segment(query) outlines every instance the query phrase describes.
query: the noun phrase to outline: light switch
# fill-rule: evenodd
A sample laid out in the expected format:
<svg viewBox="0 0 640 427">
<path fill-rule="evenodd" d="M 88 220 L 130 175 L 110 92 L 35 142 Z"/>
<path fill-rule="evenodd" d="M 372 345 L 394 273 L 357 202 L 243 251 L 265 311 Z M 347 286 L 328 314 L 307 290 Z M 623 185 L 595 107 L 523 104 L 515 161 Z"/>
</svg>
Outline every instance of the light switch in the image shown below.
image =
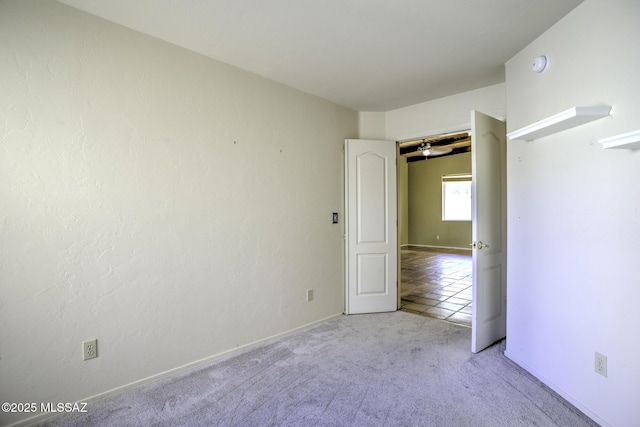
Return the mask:
<svg viewBox="0 0 640 427">
<path fill-rule="evenodd" d="M 338 222 L 338 213 L 336 212 L 334 212 L 332 218 L 332 222 L 333 224 L 337 224 Z"/>
</svg>

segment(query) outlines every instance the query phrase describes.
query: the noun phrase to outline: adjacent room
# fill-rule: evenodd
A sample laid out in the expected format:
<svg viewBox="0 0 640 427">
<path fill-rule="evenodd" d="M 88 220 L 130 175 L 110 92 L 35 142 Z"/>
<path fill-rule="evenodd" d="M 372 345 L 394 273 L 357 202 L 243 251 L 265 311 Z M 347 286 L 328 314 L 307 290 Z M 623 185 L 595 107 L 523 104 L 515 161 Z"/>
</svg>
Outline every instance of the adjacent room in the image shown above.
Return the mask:
<svg viewBox="0 0 640 427">
<path fill-rule="evenodd" d="M 400 174 L 400 180 L 407 179 L 407 212 L 403 220 L 407 223 L 406 234 L 401 237 L 401 310 L 471 326 L 472 314 L 472 264 L 470 244 L 472 240 L 471 167 L 471 137 L 469 132 L 459 132 L 452 134 L 400 142 L 400 162 L 407 161 L 407 174 Z M 398 188 L 405 188 L 401 182 Z"/>
<path fill-rule="evenodd" d="M 0 0 L 0 397 L 4 405 L 0 425 L 322 425 L 592 425 L 633 427 L 640 418 L 640 372 L 637 368 L 640 287 L 634 266 L 640 258 L 640 83 L 640 2 L 633 0 L 372 1 L 90 0 Z M 391 143 L 392 156 L 372 161 L 397 171 L 397 195 L 388 198 L 388 246 L 361 282 L 381 284 L 393 307 L 383 313 L 347 314 L 352 269 L 347 257 L 351 215 L 344 141 Z M 483 137 L 504 143 L 505 191 L 490 195 L 506 208 L 498 246 L 466 219 L 442 221 L 442 209 L 431 210 L 422 198 L 424 178 L 438 189 L 471 179 L 473 193 L 478 169 L 472 151 L 408 162 L 397 141 L 437 153 L 438 145 L 427 138 L 471 129 L 479 112 L 501 123 L 502 131 L 484 130 Z M 397 290 L 391 269 L 400 254 L 414 270 L 429 268 L 426 249 L 439 247 L 498 260 L 486 276 L 504 278 L 505 290 L 489 279 L 481 292 L 485 318 L 474 317 L 477 287 L 469 284 L 469 270 L 448 259 L 433 270 L 456 270 L 441 286 Z M 473 354 L 474 329 L 492 321 L 493 311 L 503 316 L 506 337 Z"/>
</svg>

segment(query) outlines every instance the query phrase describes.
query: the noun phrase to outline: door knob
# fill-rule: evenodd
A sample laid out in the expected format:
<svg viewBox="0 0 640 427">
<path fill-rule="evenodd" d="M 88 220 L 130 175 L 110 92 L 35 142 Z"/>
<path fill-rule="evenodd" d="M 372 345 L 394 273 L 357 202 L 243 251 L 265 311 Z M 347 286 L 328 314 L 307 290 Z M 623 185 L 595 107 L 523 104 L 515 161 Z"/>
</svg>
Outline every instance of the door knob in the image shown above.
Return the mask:
<svg viewBox="0 0 640 427">
<path fill-rule="evenodd" d="M 488 248 L 491 246 L 488 244 L 483 243 L 482 241 L 478 241 L 477 244 L 477 248 L 479 249 L 486 248 L 484 247 Z"/>
<path fill-rule="evenodd" d="M 476 243 L 475 241 L 469 244 L 473 249 L 474 248 L 480 249 L 484 248 L 488 248 L 491 246 L 488 244 L 486 244 L 481 241 L 479 241 Z"/>
</svg>

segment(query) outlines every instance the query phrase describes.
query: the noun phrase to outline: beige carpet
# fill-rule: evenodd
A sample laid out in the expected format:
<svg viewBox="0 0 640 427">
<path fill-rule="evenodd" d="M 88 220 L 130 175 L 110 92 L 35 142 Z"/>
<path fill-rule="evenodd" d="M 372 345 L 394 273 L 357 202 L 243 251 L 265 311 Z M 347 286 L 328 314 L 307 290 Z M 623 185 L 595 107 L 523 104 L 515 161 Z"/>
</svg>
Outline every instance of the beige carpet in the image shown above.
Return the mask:
<svg viewBox="0 0 640 427">
<path fill-rule="evenodd" d="M 53 426 L 437 426 L 563 426 L 597 426 L 591 420 L 563 399 L 504 357 L 504 341 L 476 355 L 470 353 L 470 329 L 441 321 L 401 312 L 370 315 L 343 316 L 270 344 L 90 405 L 87 414 L 70 414 L 47 424 Z"/>
</svg>

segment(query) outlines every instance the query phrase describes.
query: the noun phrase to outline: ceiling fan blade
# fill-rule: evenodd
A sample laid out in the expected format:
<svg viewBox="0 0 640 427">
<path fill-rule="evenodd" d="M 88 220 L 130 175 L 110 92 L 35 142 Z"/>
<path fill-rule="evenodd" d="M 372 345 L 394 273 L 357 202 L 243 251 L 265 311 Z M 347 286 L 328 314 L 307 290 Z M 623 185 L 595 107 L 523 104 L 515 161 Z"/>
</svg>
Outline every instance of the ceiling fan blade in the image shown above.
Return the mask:
<svg viewBox="0 0 640 427">
<path fill-rule="evenodd" d="M 438 156 L 450 153 L 453 149 L 449 147 L 444 146 L 442 147 L 433 147 L 430 149 L 430 153 L 428 155 L 429 157 Z"/>
</svg>

